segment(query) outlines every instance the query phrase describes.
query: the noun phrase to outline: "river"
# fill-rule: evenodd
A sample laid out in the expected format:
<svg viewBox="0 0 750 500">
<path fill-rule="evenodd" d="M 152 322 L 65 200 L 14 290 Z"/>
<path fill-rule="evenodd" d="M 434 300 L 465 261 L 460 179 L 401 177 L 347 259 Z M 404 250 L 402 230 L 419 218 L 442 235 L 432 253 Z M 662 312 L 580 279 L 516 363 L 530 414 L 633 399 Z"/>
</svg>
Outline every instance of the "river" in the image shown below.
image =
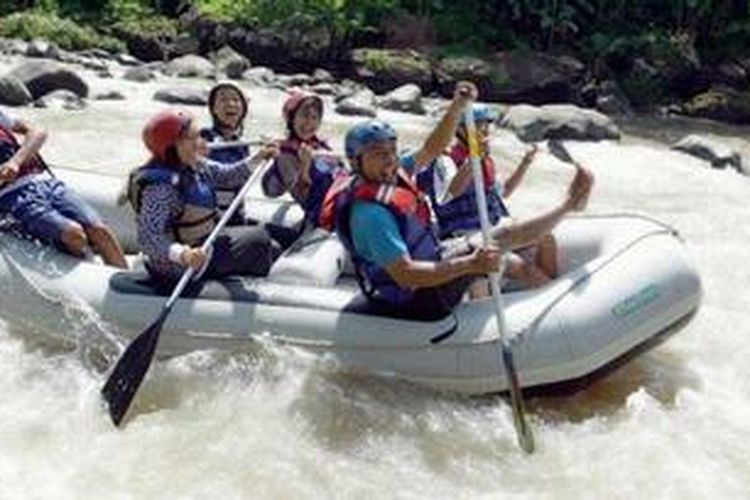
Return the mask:
<svg viewBox="0 0 750 500">
<path fill-rule="evenodd" d="M 0 499 L 150 498 L 555 498 L 750 498 L 750 342 L 750 268 L 747 255 L 750 242 L 750 181 L 734 172 L 709 169 L 706 163 L 669 150 L 662 139 L 709 127 L 699 122 L 665 123 L 638 119 L 624 124 L 628 133 L 620 143 L 569 143 L 572 154 L 595 172 L 596 186 L 587 210 L 596 214 L 634 212 L 656 217 L 680 230 L 701 272 L 705 301 L 690 324 L 665 342 L 574 395 L 533 397 L 527 403 L 539 450 L 529 457 L 517 448 L 509 404 L 499 396 L 469 399 L 436 393 L 404 383 L 340 374 L 324 359 L 268 342 L 241 353 L 198 352 L 156 364 L 140 394 L 139 414 L 121 431 L 112 427 L 98 395 L 105 375 L 92 359 L 98 340 L 116 333 L 74 307 L 50 303 L 30 290 L 0 290 L 0 371 Z M 85 74 L 94 92 L 115 89 L 128 96 L 126 101 L 91 101 L 84 111 L 25 108 L 3 110 L 44 125 L 51 133 L 43 152 L 50 163 L 122 175 L 145 158 L 139 132 L 146 118 L 162 105 L 151 100 L 154 90 L 177 81 L 164 78 L 146 85 Z M 509 201 L 520 216 L 544 209 L 562 196 L 572 169 L 542 152 L 518 192 Z M 280 90 L 248 88 L 252 96 L 247 135 L 282 132 Z M 432 123 L 430 118 L 387 112 L 380 115 L 396 124 L 405 144 L 417 144 Z M 499 131 L 493 143 L 500 165 L 511 165 L 521 157 L 525 147 L 509 133 Z M 323 133 L 340 150 L 343 133 L 356 119 L 327 113 Z M 721 126 L 721 133 L 747 136 L 748 130 Z M 25 312 L 4 318 L 1 312 L 12 304 Z M 202 121 L 209 119 L 204 109 L 194 108 Z M 182 84 L 209 86 L 208 82 L 192 80 Z"/>
</svg>

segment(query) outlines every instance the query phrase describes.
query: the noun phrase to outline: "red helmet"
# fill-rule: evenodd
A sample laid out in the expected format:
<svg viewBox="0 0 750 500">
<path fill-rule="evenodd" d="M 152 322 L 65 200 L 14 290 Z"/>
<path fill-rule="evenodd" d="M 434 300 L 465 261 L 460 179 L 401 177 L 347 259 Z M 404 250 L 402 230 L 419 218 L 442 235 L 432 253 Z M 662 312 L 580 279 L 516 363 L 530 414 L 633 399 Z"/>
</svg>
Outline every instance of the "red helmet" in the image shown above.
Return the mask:
<svg viewBox="0 0 750 500">
<path fill-rule="evenodd" d="M 321 117 L 323 113 L 323 101 L 320 96 L 297 88 L 293 88 L 288 91 L 289 95 L 283 105 L 282 111 L 283 117 L 286 123 L 289 124 L 297 111 L 305 100 L 309 99 L 313 99 L 319 110 Z"/>
<path fill-rule="evenodd" d="M 190 124 L 192 118 L 190 114 L 184 111 L 170 108 L 162 111 L 153 116 L 145 125 L 142 135 L 144 143 L 148 149 L 156 159 L 163 160 L 169 147 L 174 145 L 182 134 Z"/>
</svg>

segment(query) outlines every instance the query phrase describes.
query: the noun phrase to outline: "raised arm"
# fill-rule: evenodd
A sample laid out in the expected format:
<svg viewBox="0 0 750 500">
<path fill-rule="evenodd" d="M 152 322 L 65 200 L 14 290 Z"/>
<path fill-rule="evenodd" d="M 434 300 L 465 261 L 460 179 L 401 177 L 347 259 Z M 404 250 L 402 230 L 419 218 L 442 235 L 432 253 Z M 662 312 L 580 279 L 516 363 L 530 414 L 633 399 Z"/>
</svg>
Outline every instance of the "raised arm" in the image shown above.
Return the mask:
<svg viewBox="0 0 750 500">
<path fill-rule="evenodd" d="M 414 156 L 415 163 L 417 168 L 424 167 L 444 152 L 450 143 L 453 137 L 463 111 L 466 105 L 477 98 L 477 88 L 473 83 L 465 81 L 461 81 L 456 86 L 453 99 L 451 103 L 440 121 L 420 149 Z"/>
</svg>

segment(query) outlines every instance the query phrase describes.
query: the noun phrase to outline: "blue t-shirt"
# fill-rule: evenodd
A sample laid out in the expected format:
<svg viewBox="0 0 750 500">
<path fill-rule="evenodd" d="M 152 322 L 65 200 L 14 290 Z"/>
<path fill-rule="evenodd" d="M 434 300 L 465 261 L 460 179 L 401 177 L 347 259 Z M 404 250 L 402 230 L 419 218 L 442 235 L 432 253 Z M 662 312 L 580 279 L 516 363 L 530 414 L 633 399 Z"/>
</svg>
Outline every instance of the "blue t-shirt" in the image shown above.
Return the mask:
<svg viewBox="0 0 750 500">
<path fill-rule="evenodd" d="M 354 246 L 360 256 L 381 268 L 385 268 L 399 258 L 408 253 L 408 248 L 400 233 L 396 218 L 389 209 L 384 206 L 374 202 L 354 201 L 350 216 L 350 226 Z"/>
<path fill-rule="evenodd" d="M 379 267 L 384 268 L 409 252 L 408 248 L 399 230 L 397 219 L 388 208 L 378 203 L 373 202 L 355 201 L 350 214 L 350 226 L 354 246 L 361 257 L 375 264 Z M 412 154 L 407 154 L 399 158 L 401 166 L 409 173 L 413 172 L 416 166 L 416 162 Z"/>
</svg>

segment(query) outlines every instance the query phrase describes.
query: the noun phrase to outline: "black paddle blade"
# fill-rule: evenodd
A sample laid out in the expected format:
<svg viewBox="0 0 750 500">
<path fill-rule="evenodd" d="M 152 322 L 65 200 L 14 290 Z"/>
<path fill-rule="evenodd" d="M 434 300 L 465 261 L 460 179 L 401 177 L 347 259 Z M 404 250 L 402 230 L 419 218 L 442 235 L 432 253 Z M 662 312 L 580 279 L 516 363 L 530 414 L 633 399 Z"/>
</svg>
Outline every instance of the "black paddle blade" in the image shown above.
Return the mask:
<svg viewBox="0 0 750 500">
<path fill-rule="evenodd" d="M 535 449 L 535 440 L 531 428 L 528 423 L 525 414 L 525 410 L 521 388 L 510 345 L 503 343 L 502 348 L 502 356 L 508 378 L 514 424 L 517 434 L 518 443 L 525 452 L 529 454 L 533 453 Z"/>
<path fill-rule="evenodd" d="M 101 391 L 103 397 L 107 403 L 110 415 L 114 424 L 118 427 L 129 407 L 150 366 L 158 341 L 160 333 L 169 311 L 165 308 L 157 319 L 130 344 L 121 356 Z"/>
<path fill-rule="evenodd" d="M 559 139 L 550 139 L 547 144 L 549 152 L 560 160 L 567 163 L 574 163 L 573 159 L 563 144 Z"/>
</svg>

